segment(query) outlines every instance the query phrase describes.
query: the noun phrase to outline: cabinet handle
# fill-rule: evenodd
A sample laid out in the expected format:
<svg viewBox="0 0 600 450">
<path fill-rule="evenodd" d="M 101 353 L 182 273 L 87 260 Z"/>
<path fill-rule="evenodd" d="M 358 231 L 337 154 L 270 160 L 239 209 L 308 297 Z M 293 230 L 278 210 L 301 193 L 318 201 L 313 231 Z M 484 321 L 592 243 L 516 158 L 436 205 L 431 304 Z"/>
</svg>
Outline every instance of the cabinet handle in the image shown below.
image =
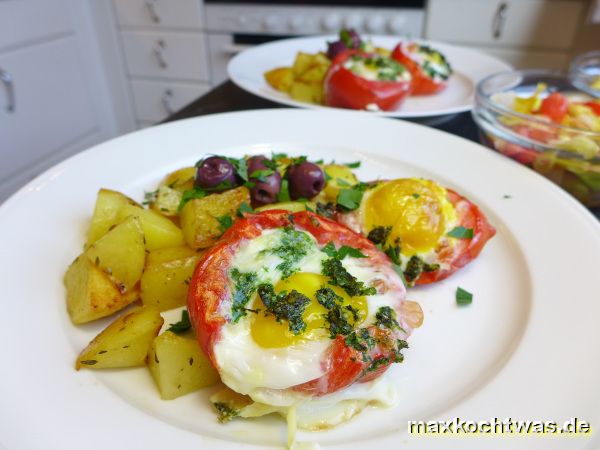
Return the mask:
<svg viewBox="0 0 600 450">
<path fill-rule="evenodd" d="M 175 111 L 172 104 L 173 96 L 174 95 L 172 90 L 170 89 L 166 89 L 162 95 L 161 97 L 161 101 L 163 105 L 164 108 L 168 114 L 173 114 Z"/>
<path fill-rule="evenodd" d="M 500 39 L 505 23 L 507 15 L 508 4 L 505 1 L 499 4 L 494 16 L 492 25 L 493 31 L 493 35 L 494 39 Z"/>
<path fill-rule="evenodd" d="M 10 73 L 0 68 L 0 80 L 3 84 L 5 88 L 7 95 L 7 103 L 5 108 L 7 112 L 12 113 L 16 110 L 16 103 L 15 96 L 13 79 Z"/>
<path fill-rule="evenodd" d="M 167 62 L 164 56 L 164 52 L 166 47 L 166 43 L 163 39 L 159 39 L 156 43 L 153 49 L 153 51 L 158 62 L 161 68 L 166 69 L 168 66 Z"/>
<path fill-rule="evenodd" d="M 145 4 L 150 15 L 152 19 L 155 23 L 157 23 L 161 22 L 161 18 L 159 15 L 157 11 L 156 4 L 156 0 L 145 0 Z"/>
</svg>

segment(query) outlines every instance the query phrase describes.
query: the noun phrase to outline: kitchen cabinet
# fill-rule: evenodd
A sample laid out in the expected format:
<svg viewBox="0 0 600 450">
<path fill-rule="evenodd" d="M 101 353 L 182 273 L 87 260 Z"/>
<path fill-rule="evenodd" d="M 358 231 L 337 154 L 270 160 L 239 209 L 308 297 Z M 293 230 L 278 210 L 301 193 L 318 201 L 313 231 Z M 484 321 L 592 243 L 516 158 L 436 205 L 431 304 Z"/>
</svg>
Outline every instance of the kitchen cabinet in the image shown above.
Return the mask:
<svg viewBox="0 0 600 450">
<path fill-rule="evenodd" d="M 167 0 L 112 0 L 112 11 L 114 28 L 108 31 L 118 35 L 120 51 L 123 56 L 126 78 L 125 83 L 131 102 L 133 114 L 138 127 L 144 127 L 161 120 L 209 90 L 211 78 L 208 61 L 206 36 L 203 30 L 203 10 L 201 0 L 178 0 L 175 4 Z"/>
<path fill-rule="evenodd" d="M 86 26 L 91 23 L 85 3 L 77 0 L 31 0 L 27 1 L 8 0 L 0 2 L 0 158 L 0 203 L 21 186 L 52 165 L 78 152 L 115 134 L 113 115 L 106 86 L 98 69 L 101 65 L 92 30 Z"/>
<path fill-rule="evenodd" d="M 568 65 L 571 49 L 583 20 L 588 2 L 584 0 L 429 0 L 427 10 L 426 35 L 428 39 L 444 41 L 472 47 L 497 56 L 518 68 L 538 68 L 561 69 Z"/>
</svg>

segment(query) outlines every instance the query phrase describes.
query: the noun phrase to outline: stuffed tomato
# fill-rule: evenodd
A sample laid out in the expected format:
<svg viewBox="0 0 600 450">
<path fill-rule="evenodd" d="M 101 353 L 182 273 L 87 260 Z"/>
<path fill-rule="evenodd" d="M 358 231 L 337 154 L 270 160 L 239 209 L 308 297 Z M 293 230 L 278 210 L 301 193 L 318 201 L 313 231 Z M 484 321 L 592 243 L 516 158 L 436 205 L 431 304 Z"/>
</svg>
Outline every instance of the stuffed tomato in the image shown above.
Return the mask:
<svg viewBox="0 0 600 450">
<path fill-rule="evenodd" d="M 341 53 L 335 57 L 325 77 L 324 84 L 325 103 L 329 106 L 342 108 L 357 109 L 379 110 L 388 111 L 397 109 L 411 91 L 411 74 L 403 65 L 392 59 L 381 55 L 352 50 Z"/>
<path fill-rule="evenodd" d="M 386 256 L 364 237 L 332 221 L 312 213 L 274 210 L 255 214 L 247 214 L 230 228 L 216 245 L 204 254 L 197 266 L 190 285 L 188 303 L 190 318 L 201 346 L 228 387 L 259 402 L 289 405 L 301 398 L 322 396 L 342 389 L 358 382 L 371 380 L 381 375 L 391 363 L 403 361 L 402 350 L 411 331 L 422 323 L 422 313 L 418 304 L 405 299 L 405 287 Z"/>
<path fill-rule="evenodd" d="M 495 230 L 478 207 L 461 195 L 432 181 L 418 178 L 407 178 L 379 182 L 372 185 L 365 191 L 359 206 L 356 210 L 339 214 L 336 220 L 352 229 L 365 235 L 385 252 L 403 274 L 408 284 L 413 285 L 427 284 L 446 278 L 478 256 L 488 240 L 494 236 Z"/>
<path fill-rule="evenodd" d="M 430 47 L 413 42 L 406 41 L 399 44 L 393 49 L 391 56 L 392 58 L 405 66 L 410 72 L 412 76 L 412 95 L 429 95 L 437 93 L 445 89 L 449 78 L 452 73 L 452 69 L 444 56 L 439 52 Z"/>
</svg>

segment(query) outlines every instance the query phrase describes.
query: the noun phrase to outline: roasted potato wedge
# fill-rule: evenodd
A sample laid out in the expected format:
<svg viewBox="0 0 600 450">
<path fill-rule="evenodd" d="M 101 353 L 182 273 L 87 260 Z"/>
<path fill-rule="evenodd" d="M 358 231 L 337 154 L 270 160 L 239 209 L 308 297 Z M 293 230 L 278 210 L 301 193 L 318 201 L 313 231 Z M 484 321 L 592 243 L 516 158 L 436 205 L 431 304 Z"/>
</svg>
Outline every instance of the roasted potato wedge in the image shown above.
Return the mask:
<svg viewBox="0 0 600 450">
<path fill-rule="evenodd" d="M 223 229 L 221 224 L 218 219 L 227 216 L 234 218 L 238 209 L 243 202 L 250 204 L 250 195 L 248 189 L 242 186 L 219 194 L 212 194 L 199 199 L 193 199 L 187 202 L 180 212 L 180 221 L 185 241 L 190 248 L 197 249 L 205 248 L 214 244 L 223 233 Z"/>
<path fill-rule="evenodd" d="M 100 189 L 97 195 L 94 211 L 87 234 L 86 247 L 88 247 L 101 237 L 107 233 L 111 227 L 118 223 L 117 215 L 120 208 L 125 205 L 139 206 L 135 201 L 119 192 L 107 189 Z"/>
<path fill-rule="evenodd" d="M 167 400 L 176 398 L 204 387 L 213 385 L 219 381 L 218 374 L 200 348 L 196 340 L 179 336 L 167 330 L 153 340 L 148 359 L 148 367 L 157 386 L 162 399 Z"/>
<path fill-rule="evenodd" d="M 118 318 L 93 339 L 77 358 L 76 365 L 77 370 L 83 367 L 94 369 L 131 367 L 144 365 L 153 340 L 159 332 L 164 321 L 157 309 L 150 307 L 141 307 L 128 312 Z"/>
<path fill-rule="evenodd" d="M 119 209 L 117 216 L 121 221 L 130 216 L 139 218 L 144 233 L 146 249 L 150 251 L 162 248 L 180 246 L 184 243 L 182 231 L 170 220 L 155 211 L 142 208 L 138 206 L 129 205 L 125 205 Z"/>
<path fill-rule="evenodd" d="M 180 204 L 182 196 L 182 192 L 176 189 L 165 186 L 160 186 L 157 190 L 154 196 L 154 200 L 150 203 L 149 207 L 155 211 L 166 217 L 173 218 L 177 216 L 179 204 Z"/>
<path fill-rule="evenodd" d="M 197 169 L 196 167 L 186 167 L 177 170 L 168 174 L 165 178 L 161 183 L 160 186 L 164 186 L 183 192 L 183 191 L 193 189 L 194 186 L 195 176 Z"/>
<path fill-rule="evenodd" d="M 146 266 L 141 278 L 141 297 L 144 305 L 151 305 L 162 311 L 186 305 L 188 285 L 200 255 L 198 252 L 184 246 L 182 247 L 168 248 L 156 250 L 149 253 L 146 260 Z"/>
<path fill-rule="evenodd" d="M 101 269 L 88 259 L 85 255 L 81 255 L 69 266 L 64 279 L 67 292 L 67 310 L 73 323 L 80 324 L 92 321 L 109 315 L 122 309 L 139 298 L 139 290 L 136 286 L 123 294 L 107 274 Z"/>
<path fill-rule="evenodd" d="M 140 279 L 143 271 L 145 259 L 144 234 L 138 217 L 131 216 L 115 227 L 92 245 L 85 253 L 86 257 L 109 275 L 122 293 L 132 289 Z"/>
<path fill-rule="evenodd" d="M 323 88 L 322 84 L 318 83 L 307 83 L 299 81 L 294 81 L 290 88 L 290 96 L 294 99 L 303 102 L 321 104 L 323 100 Z"/>
<path fill-rule="evenodd" d="M 274 203 L 262 206 L 256 209 L 257 212 L 280 209 L 286 210 L 292 212 L 297 212 L 311 210 L 315 211 L 316 205 L 311 202 L 300 202 L 290 201 L 288 202 L 282 202 Z"/>
<path fill-rule="evenodd" d="M 275 89 L 284 92 L 289 92 L 292 83 L 294 78 L 292 69 L 288 67 L 279 67 L 264 73 L 265 81 Z"/>
</svg>

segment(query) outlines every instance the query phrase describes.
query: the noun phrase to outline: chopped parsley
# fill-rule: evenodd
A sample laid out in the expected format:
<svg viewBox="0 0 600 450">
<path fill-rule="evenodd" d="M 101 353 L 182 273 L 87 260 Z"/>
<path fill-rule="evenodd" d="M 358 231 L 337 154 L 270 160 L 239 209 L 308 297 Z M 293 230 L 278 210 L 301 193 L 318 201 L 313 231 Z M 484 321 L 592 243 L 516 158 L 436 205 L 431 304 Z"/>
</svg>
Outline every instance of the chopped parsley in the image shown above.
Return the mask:
<svg viewBox="0 0 600 450">
<path fill-rule="evenodd" d="M 321 216 L 325 217 L 329 219 L 333 219 L 337 212 L 336 204 L 329 202 L 325 204 L 318 202 L 316 205 L 316 213 Z"/>
<path fill-rule="evenodd" d="M 232 281 L 233 279 L 235 291 L 232 300 L 232 319 L 234 323 L 247 314 L 247 309 L 246 307 L 251 297 L 256 292 L 258 278 L 256 273 L 250 272 L 244 273 L 235 268 L 230 271 Z"/>
<path fill-rule="evenodd" d="M 466 228 L 462 226 L 457 226 L 447 233 L 447 236 L 455 238 L 468 239 L 474 238 L 473 237 L 474 233 L 472 228 Z"/>
<path fill-rule="evenodd" d="M 327 309 L 329 310 L 342 303 L 343 302 L 343 298 L 335 293 L 331 288 L 326 287 L 318 290 L 315 295 L 318 302 Z"/>
<path fill-rule="evenodd" d="M 274 170 L 272 169 L 266 168 L 268 169 L 262 169 L 256 170 L 249 175 L 250 179 L 255 179 L 261 182 L 266 182 L 268 177 L 274 174 Z"/>
<path fill-rule="evenodd" d="M 362 353 L 363 362 L 369 360 L 368 352 L 374 348 L 376 344 L 376 340 L 371 336 L 367 328 L 362 328 L 352 332 L 345 337 L 345 341 L 346 345 Z"/>
<path fill-rule="evenodd" d="M 365 183 L 360 183 L 348 188 L 340 190 L 337 197 L 337 204 L 346 210 L 350 211 L 358 208 L 362 200 L 362 198 L 369 185 Z"/>
<path fill-rule="evenodd" d="M 142 205 L 148 205 L 151 203 L 155 202 L 158 194 L 158 190 L 154 190 L 154 191 L 144 193 L 144 200 L 142 201 Z"/>
<path fill-rule="evenodd" d="M 325 253 L 332 258 L 343 260 L 347 256 L 355 258 L 368 258 L 359 249 L 344 245 L 337 251 L 334 243 L 330 241 L 320 250 Z"/>
<path fill-rule="evenodd" d="M 282 261 L 276 267 L 282 274 L 282 278 L 287 278 L 293 274 L 298 269 L 297 264 L 303 257 L 307 255 L 310 248 L 314 244 L 308 234 L 302 231 L 297 230 L 291 226 L 282 229 L 283 235 L 278 245 L 271 249 L 263 250 L 263 252 L 271 253 L 280 257 Z M 294 215 L 290 215 L 292 219 Z"/>
<path fill-rule="evenodd" d="M 360 167 L 361 165 L 361 161 L 356 161 L 354 162 L 348 163 L 344 163 L 344 165 L 350 168 L 355 169 Z"/>
<path fill-rule="evenodd" d="M 223 215 L 225 216 L 218 217 L 216 218 L 219 223 L 221 230 L 222 234 L 223 233 L 233 225 L 233 218 L 229 215 Z"/>
<path fill-rule="evenodd" d="M 458 305 L 463 305 L 472 304 L 473 294 L 467 291 L 460 287 L 457 287 L 456 294 L 456 301 Z"/>
<path fill-rule="evenodd" d="M 399 324 L 396 318 L 396 313 L 394 309 L 388 306 L 378 308 L 376 315 L 376 320 L 375 325 L 381 328 L 385 328 L 391 330 L 402 329 Z"/>
<path fill-rule="evenodd" d="M 237 211 L 237 216 L 239 217 L 243 217 L 244 213 L 254 213 L 254 211 L 252 207 L 245 202 L 242 202 Z"/>
<path fill-rule="evenodd" d="M 377 226 L 372 229 L 368 234 L 367 238 L 375 244 L 379 244 L 384 245 L 387 240 L 391 232 L 392 226 L 383 227 L 385 226 Z"/>
<path fill-rule="evenodd" d="M 178 206 L 177 210 L 178 214 L 188 202 L 193 199 L 201 199 L 207 195 L 206 191 L 200 188 L 196 187 L 190 190 L 185 190 L 182 195 L 180 202 Z"/>
<path fill-rule="evenodd" d="M 184 309 L 181 313 L 181 320 L 175 323 L 171 324 L 167 331 L 170 331 L 177 334 L 182 333 L 188 331 L 191 327 L 191 323 L 189 317 L 188 311 Z"/>
<path fill-rule="evenodd" d="M 224 423 L 230 420 L 239 415 L 240 411 L 231 407 L 225 403 L 221 402 L 212 403 L 217 411 L 217 417 L 220 423 Z"/>
<path fill-rule="evenodd" d="M 339 259 L 335 258 L 330 258 L 322 261 L 322 273 L 330 278 L 329 283 L 335 286 L 338 286 L 345 290 L 348 295 L 352 297 L 356 296 L 375 295 L 377 290 L 373 287 L 366 287 L 363 282 L 359 281 L 346 270 Z"/>
<path fill-rule="evenodd" d="M 295 290 L 288 292 L 284 291 L 276 295 L 272 284 L 261 284 L 258 288 L 258 294 L 266 309 L 265 314 L 270 314 L 274 316 L 278 322 L 285 320 L 289 322 L 289 331 L 296 335 L 300 334 L 306 330 L 306 324 L 303 319 L 303 314 L 306 307 L 311 302 L 309 298 Z"/>
<path fill-rule="evenodd" d="M 338 305 L 333 305 L 335 306 L 327 311 L 326 320 L 329 326 L 330 338 L 334 339 L 337 335 L 341 335 L 345 336 L 353 332 L 353 327 L 350 323 L 347 311 Z"/>
<path fill-rule="evenodd" d="M 278 202 L 289 202 L 291 199 L 289 189 L 289 183 L 287 179 L 282 179 L 279 193 L 277 194 L 277 198 Z"/>
</svg>

